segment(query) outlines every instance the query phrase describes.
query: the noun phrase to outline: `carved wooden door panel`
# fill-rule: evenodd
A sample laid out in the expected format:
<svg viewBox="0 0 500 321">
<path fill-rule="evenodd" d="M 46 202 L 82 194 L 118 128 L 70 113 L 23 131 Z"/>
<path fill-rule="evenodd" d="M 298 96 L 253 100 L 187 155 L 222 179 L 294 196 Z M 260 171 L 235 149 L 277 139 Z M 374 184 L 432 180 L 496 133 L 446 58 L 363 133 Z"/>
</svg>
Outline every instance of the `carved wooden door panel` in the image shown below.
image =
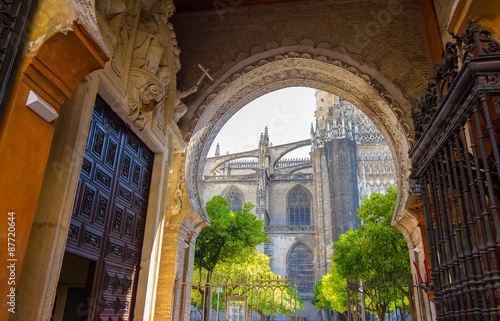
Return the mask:
<svg viewBox="0 0 500 321">
<path fill-rule="evenodd" d="M 96 269 L 92 283 L 91 295 L 87 303 L 89 320 L 128 320 L 132 306 L 136 278 L 141 252 L 153 159 L 154 155 L 112 111 L 101 98 L 97 96 L 80 175 L 78 190 L 74 205 L 66 249 L 70 253 L 96 261 Z"/>
</svg>

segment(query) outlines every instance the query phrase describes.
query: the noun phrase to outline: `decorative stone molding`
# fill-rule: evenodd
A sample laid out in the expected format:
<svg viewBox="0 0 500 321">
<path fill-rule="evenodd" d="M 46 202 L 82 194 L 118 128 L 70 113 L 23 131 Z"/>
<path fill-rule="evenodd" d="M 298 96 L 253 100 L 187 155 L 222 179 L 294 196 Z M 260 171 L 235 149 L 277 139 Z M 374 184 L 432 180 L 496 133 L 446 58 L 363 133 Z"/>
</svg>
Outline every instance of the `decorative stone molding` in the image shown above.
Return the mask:
<svg viewBox="0 0 500 321">
<path fill-rule="evenodd" d="M 203 177 L 204 181 L 216 182 L 221 181 L 219 182 L 238 181 L 255 181 L 257 178 L 257 174 L 249 174 L 247 175 L 216 175 L 212 176 L 212 175 L 208 176 L 208 175 Z"/>
<path fill-rule="evenodd" d="M 310 174 L 271 174 L 270 177 L 271 180 L 311 180 L 313 179 L 313 175 L 312 173 Z"/>
<path fill-rule="evenodd" d="M 316 231 L 315 226 L 266 226 L 265 229 L 267 233 L 272 234 L 304 234 L 315 233 Z"/>
<path fill-rule="evenodd" d="M 185 182 L 185 175 L 184 171 L 185 165 L 185 157 L 183 153 L 177 153 L 179 158 L 178 171 L 178 175 L 177 184 L 175 189 L 173 193 L 173 198 L 167 207 L 171 213 L 171 217 L 173 217 L 180 214 L 183 205 L 182 198 L 186 193 Z"/>
<path fill-rule="evenodd" d="M 181 131 L 180 130 L 177 126 L 177 125 L 171 122 L 171 123 L 167 125 L 167 133 L 170 135 L 177 145 L 179 149 L 184 150 L 187 148 L 188 144 L 183 140 Z M 173 146 L 168 148 L 170 149 L 168 150 L 173 150 Z"/>
<path fill-rule="evenodd" d="M 157 25 L 163 25 L 167 27 L 167 35 L 169 40 L 170 46 L 169 50 L 170 50 L 174 58 L 174 64 L 176 73 L 181 69 L 180 60 L 180 49 L 179 49 L 173 25 L 169 20 L 175 12 L 175 7 L 172 0 L 163 0 L 159 2 L 152 8 L 151 13 L 153 18 Z"/>
<path fill-rule="evenodd" d="M 149 72 L 143 69 L 136 68 L 132 68 L 130 72 L 130 77 L 128 89 L 128 103 L 129 113 L 128 117 L 134 120 L 134 125 L 143 130 L 146 124 L 151 118 L 152 112 L 163 99 L 165 94 L 165 87 L 160 81 Z"/>
</svg>

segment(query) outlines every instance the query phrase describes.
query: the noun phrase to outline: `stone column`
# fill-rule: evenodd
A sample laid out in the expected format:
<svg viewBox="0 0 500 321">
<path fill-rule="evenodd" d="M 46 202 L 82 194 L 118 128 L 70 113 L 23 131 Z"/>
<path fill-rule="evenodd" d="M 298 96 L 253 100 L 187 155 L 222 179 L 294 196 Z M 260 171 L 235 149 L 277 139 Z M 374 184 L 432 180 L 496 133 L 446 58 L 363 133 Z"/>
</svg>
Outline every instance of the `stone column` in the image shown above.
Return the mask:
<svg viewBox="0 0 500 321">
<path fill-rule="evenodd" d="M 167 194 L 167 206 L 164 224 L 160 258 L 154 317 L 159 320 L 189 320 L 189 301 L 191 293 L 189 285 L 192 281 L 195 244 L 196 239 L 200 231 L 209 224 L 192 212 L 185 185 L 185 153 L 179 149 L 175 152 L 172 164 L 173 171 L 170 176 Z"/>
<path fill-rule="evenodd" d="M 331 212 L 329 192 L 328 176 L 326 168 L 326 161 L 323 148 L 317 148 L 312 150 L 311 155 L 311 159 L 313 170 L 313 183 L 314 187 L 313 212 L 316 229 L 316 241 L 317 253 L 315 259 L 317 268 L 316 271 L 316 278 L 318 279 L 328 273 L 328 268 L 330 265 L 330 259 L 333 254 L 331 238 Z"/>
</svg>

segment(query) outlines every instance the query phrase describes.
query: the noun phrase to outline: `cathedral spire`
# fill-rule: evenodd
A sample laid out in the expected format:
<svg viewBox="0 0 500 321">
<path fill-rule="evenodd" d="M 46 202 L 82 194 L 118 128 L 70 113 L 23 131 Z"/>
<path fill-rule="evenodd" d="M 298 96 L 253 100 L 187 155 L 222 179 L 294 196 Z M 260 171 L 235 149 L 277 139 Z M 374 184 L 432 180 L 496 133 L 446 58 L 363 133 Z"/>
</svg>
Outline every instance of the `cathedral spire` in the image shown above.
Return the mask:
<svg viewBox="0 0 500 321">
<path fill-rule="evenodd" d="M 215 156 L 220 156 L 220 146 L 218 142 L 216 146 Z"/>
<path fill-rule="evenodd" d="M 263 147 L 265 148 L 269 147 L 269 138 L 268 127 L 266 126 L 263 133 L 261 133 L 260 137 L 259 148 Z"/>
<path fill-rule="evenodd" d="M 266 178 L 267 177 L 266 173 L 269 167 L 269 156 L 268 152 L 269 144 L 269 138 L 268 127 L 266 126 L 263 133 L 261 133 L 260 138 L 258 152 L 258 166 L 256 170 L 257 174 L 257 186 L 256 209 L 256 213 L 260 220 L 264 220 L 267 207 Z"/>
</svg>

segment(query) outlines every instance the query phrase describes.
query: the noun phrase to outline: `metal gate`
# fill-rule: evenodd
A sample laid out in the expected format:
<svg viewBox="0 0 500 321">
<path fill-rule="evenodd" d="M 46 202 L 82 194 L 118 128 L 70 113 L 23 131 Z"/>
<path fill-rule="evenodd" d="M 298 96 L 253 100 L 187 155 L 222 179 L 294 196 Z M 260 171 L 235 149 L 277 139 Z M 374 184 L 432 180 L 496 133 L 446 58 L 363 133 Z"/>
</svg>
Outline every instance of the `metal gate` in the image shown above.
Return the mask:
<svg viewBox="0 0 500 321">
<path fill-rule="evenodd" d="M 430 297 L 426 294 L 428 291 L 428 287 L 426 283 L 420 284 L 416 284 L 407 276 L 403 274 L 396 273 L 378 277 L 369 280 L 358 277 L 348 276 L 346 289 L 347 293 L 347 321 L 369 321 L 373 320 L 388 321 L 402 321 L 417 320 L 417 315 L 424 316 L 423 302 L 417 302 L 415 296 L 416 294 L 425 299 L 428 306 L 430 305 Z"/>
<path fill-rule="evenodd" d="M 471 22 L 464 34 L 454 36 L 454 43 L 448 42 L 440 64 L 435 65 L 433 76 L 424 95 L 413 113 L 417 143 L 410 153 L 412 171 L 410 184 L 414 186 L 412 193 L 421 198 L 426 223 L 422 227 L 428 260 L 431 264 L 430 279 L 434 296 L 437 320 L 500 320 L 500 310 L 500 150 L 500 43 L 494 40 L 497 36 Z"/>
<path fill-rule="evenodd" d="M 268 321 L 287 320 L 299 321 L 297 314 L 299 306 L 299 300 L 294 279 L 289 279 L 274 275 L 228 274 L 230 273 L 213 273 L 209 275 L 197 271 L 193 283 L 184 283 L 177 287 L 175 291 L 186 290 L 191 291 L 191 305 L 189 317 L 189 321 Z"/>
</svg>

